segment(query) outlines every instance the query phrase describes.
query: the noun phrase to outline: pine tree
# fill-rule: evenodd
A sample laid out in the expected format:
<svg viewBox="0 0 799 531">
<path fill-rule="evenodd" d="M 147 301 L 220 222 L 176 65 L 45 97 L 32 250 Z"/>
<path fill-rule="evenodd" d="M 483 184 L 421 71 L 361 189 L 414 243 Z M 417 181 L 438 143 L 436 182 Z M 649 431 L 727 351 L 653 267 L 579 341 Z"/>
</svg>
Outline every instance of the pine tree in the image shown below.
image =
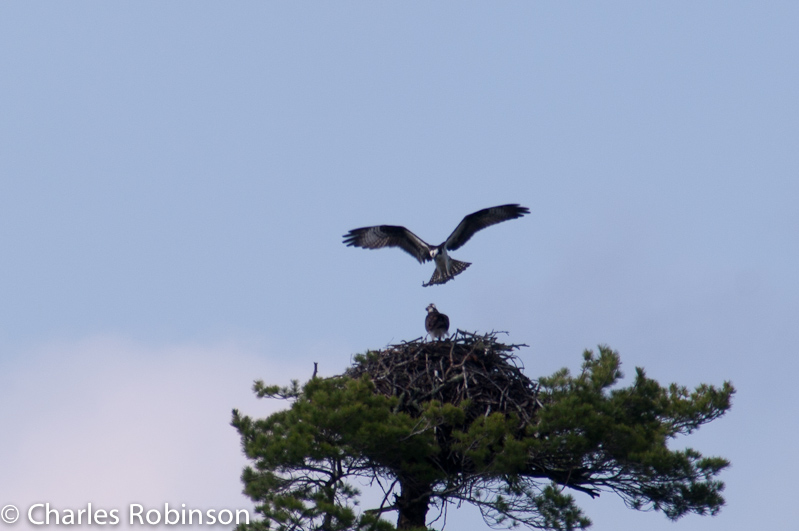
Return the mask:
<svg viewBox="0 0 799 531">
<path fill-rule="evenodd" d="M 524 375 L 514 351 L 520 346 L 499 344 L 495 334 L 477 335 L 462 332 L 448 341 L 409 342 L 355 357 L 354 364 L 341 377 L 313 378 L 301 387 L 296 381 L 287 389 L 255 382 L 257 396 L 290 400 L 291 407 L 256 421 L 234 410 L 232 423 L 240 433 L 246 456 L 255 462 L 242 473 L 246 492 L 264 518 L 239 530 L 311 531 L 425 529 L 429 508 L 464 502 L 476 505 L 491 527 L 526 526 L 530 528 L 567 530 L 587 528 L 591 524 L 566 488 L 597 496 L 604 491 L 616 492 L 632 509 L 660 511 L 675 520 L 688 513 L 716 514 L 724 503 L 719 473 L 730 464 L 721 457 L 704 457 L 694 449 L 670 450 L 667 442 L 723 415 L 730 407 L 734 388 L 727 381 L 719 388 L 703 384 L 692 391 L 674 384 L 665 389 L 638 367 L 632 385 L 621 387 L 620 355 L 606 347 L 584 353 L 581 373 L 572 376 L 566 368 L 534 382 Z M 382 504 L 358 511 L 359 491 L 355 480 L 382 488 Z M 397 512 L 396 528 L 381 516 Z"/>
</svg>

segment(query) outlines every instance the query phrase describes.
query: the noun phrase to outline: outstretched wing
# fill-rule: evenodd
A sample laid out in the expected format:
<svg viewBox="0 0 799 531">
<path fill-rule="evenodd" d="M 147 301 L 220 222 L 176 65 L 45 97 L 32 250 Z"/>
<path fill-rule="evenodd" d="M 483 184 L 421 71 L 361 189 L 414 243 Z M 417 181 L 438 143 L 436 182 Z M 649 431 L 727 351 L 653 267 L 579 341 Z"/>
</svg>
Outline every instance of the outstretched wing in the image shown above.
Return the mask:
<svg viewBox="0 0 799 531">
<path fill-rule="evenodd" d="M 490 226 L 504 221 L 518 218 L 530 212 L 528 208 L 515 204 L 509 204 L 487 208 L 468 215 L 464 218 L 445 242 L 447 250 L 456 250 L 465 244 L 474 234 L 480 230 Z"/>
<path fill-rule="evenodd" d="M 381 225 L 354 229 L 344 236 L 344 243 L 348 246 L 352 246 L 370 249 L 377 249 L 385 247 L 398 247 L 413 256 L 421 263 L 431 260 L 430 253 L 430 246 L 406 228 L 401 226 Z"/>
</svg>

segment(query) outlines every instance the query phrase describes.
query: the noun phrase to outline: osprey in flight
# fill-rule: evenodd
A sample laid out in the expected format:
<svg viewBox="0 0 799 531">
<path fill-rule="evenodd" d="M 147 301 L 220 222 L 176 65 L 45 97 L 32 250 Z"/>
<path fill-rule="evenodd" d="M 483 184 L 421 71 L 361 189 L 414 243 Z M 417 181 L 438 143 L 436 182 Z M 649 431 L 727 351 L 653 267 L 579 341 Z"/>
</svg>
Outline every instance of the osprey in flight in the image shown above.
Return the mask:
<svg viewBox="0 0 799 531">
<path fill-rule="evenodd" d="M 399 247 L 422 263 L 433 260 L 436 268 L 429 282 L 423 283 L 424 287 L 436 284 L 444 284 L 465 270 L 471 263 L 451 259 L 447 252 L 459 249 L 479 230 L 504 221 L 518 218 L 529 213 L 529 209 L 515 203 L 487 208 L 467 215 L 443 243 L 432 247 L 406 228 L 401 226 L 383 225 L 354 229 L 344 236 L 344 243 L 348 246 L 354 246 L 369 249 L 377 249 L 385 247 Z"/>
<path fill-rule="evenodd" d="M 428 334 L 435 339 L 440 339 L 447 334 L 449 327 L 449 320 L 448 316 L 438 311 L 435 304 L 430 303 L 426 309 L 428 313 L 425 319 L 425 327 Z"/>
</svg>

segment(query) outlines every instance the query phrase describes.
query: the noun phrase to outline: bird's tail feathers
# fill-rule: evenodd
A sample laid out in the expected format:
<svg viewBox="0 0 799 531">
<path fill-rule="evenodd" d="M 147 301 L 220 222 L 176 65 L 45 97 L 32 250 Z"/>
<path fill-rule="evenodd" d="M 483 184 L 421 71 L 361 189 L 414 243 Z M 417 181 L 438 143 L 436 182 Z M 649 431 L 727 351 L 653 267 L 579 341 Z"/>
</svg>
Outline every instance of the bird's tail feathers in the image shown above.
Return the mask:
<svg viewBox="0 0 799 531">
<path fill-rule="evenodd" d="M 423 283 L 423 287 L 427 287 L 431 285 L 439 284 L 443 284 L 451 280 L 456 276 L 466 270 L 471 264 L 471 263 L 456 260 L 452 259 L 450 266 L 450 275 L 447 275 L 446 272 L 441 273 L 437 267 L 428 283 Z"/>
</svg>

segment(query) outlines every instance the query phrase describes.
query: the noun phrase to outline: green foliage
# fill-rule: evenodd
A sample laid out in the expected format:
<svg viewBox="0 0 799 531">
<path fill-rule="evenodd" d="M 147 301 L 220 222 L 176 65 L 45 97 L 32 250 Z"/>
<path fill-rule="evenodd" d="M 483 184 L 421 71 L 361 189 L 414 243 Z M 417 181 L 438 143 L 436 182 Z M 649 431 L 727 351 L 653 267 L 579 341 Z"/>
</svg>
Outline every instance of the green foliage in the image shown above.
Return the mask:
<svg viewBox="0 0 799 531">
<path fill-rule="evenodd" d="M 241 433 L 245 454 L 256 462 L 256 470 L 248 466 L 242 477 L 247 495 L 259 502 L 258 511 L 279 530 L 297 530 L 392 529 L 384 523 L 373 526 L 374 516 L 368 515 L 357 517 L 353 509 L 359 491 L 347 482 L 347 478 L 366 475 L 379 462 L 387 463 L 416 472 L 417 463 L 436 451 L 434 441 L 429 432 L 414 433 L 419 427 L 420 421 L 392 411 L 395 399 L 375 394 L 368 380 L 338 379 L 313 379 L 307 383 L 291 407 L 262 420 L 253 420 L 234 411 L 232 423 Z M 276 394 L 275 389 L 256 384 L 256 392 L 262 389 L 272 389 L 268 394 Z"/>
<path fill-rule="evenodd" d="M 439 506 L 466 501 L 479 507 L 489 525 L 567 530 L 588 528 L 589 522 L 565 487 L 596 495 L 603 491 L 617 492 L 633 509 L 658 510 L 674 520 L 688 513 L 715 514 L 723 504 L 723 484 L 716 476 L 730 464 L 720 457 L 704 457 L 693 449 L 670 450 L 667 442 L 723 415 L 730 407 L 734 388 L 727 382 L 720 388 L 702 385 L 692 391 L 673 384 L 665 389 L 638 368 L 631 386 L 617 387 L 622 376 L 618 354 L 603 346 L 597 354 L 586 350 L 580 375 L 572 376 L 566 368 L 538 381 L 541 406 L 533 423 L 522 423 L 515 414 L 497 412 L 474 417 L 469 400 L 456 404 L 415 400 L 413 412 L 401 408 L 397 397 L 380 395 L 366 377 L 355 379 L 344 376 L 327 379 L 314 378 L 301 387 L 295 381 L 287 389 L 255 383 L 258 396 L 293 400 L 289 408 L 257 421 L 233 411 L 233 423 L 241 435 L 245 453 L 255 464 L 244 471 L 245 493 L 255 501 L 263 519 L 239 530 L 391 530 L 395 527 L 379 517 L 386 512 L 400 510 L 398 488 L 412 485 L 427 509 L 427 499 Z M 379 507 L 357 510 L 359 491 L 354 485 L 355 480 L 381 486 L 385 495 Z M 374 352 L 356 358 L 356 363 L 364 363 Z"/>
<path fill-rule="evenodd" d="M 647 377 L 639 367 L 632 385 L 621 389 L 609 390 L 621 377 L 619 354 L 601 346 L 597 357 L 592 351 L 585 351 L 582 374 L 573 378 L 564 370 L 540 381 L 547 406 L 539 413 L 540 424 L 535 428 L 536 446 L 532 451 L 555 457 L 558 469 L 573 471 L 575 486 L 586 486 L 594 492 L 603 487 L 619 493 L 632 508 L 661 510 L 672 520 L 689 513 L 716 514 L 724 502 L 721 494 L 723 483 L 713 478 L 730 463 L 720 458 L 704 458 L 694 450 L 671 451 L 666 442 L 680 434 L 689 434 L 700 426 L 719 417 L 729 409 L 734 388 L 726 381 L 720 389 L 702 384 L 693 393 L 673 384 L 667 389 Z"/>
</svg>

